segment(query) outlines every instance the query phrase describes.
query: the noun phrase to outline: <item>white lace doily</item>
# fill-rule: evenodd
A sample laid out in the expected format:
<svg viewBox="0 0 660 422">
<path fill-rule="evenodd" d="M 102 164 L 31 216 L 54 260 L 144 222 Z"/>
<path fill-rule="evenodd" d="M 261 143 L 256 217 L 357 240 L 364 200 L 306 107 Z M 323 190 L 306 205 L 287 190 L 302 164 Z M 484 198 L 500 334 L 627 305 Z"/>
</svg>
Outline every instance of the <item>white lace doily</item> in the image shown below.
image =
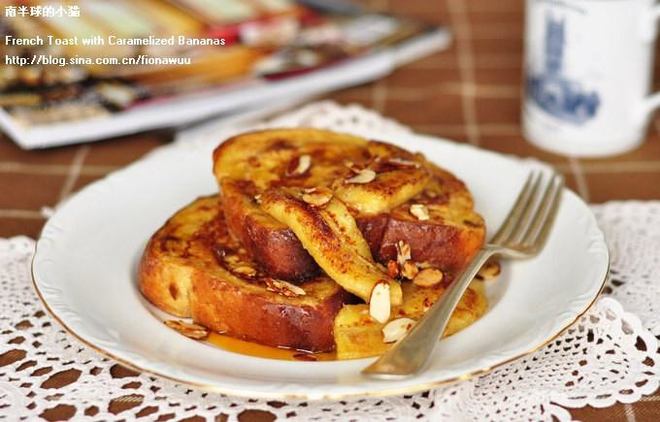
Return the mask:
<svg viewBox="0 0 660 422">
<path fill-rule="evenodd" d="M 30 263 L 35 242 L 25 237 L 0 240 L 0 420 L 31 419 L 54 408 L 76 419 L 102 420 L 140 417 L 151 420 L 166 416 L 176 420 L 197 415 L 211 419 L 224 415 L 233 421 L 248 409 L 268 411 L 282 420 L 435 420 L 461 421 L 482 420 L 571 420 L 566 407 L 605 407 L 617 402 L 630 403 L 657 390 L 660 379 L 660 356 L 655 336 L 660 334 L 660 203 L 618 202 L 592 207 L 610 244 L 612 259 L 611 276 L 604 295 L 586 315 L 549 345 L 524 358 L 502 367 L 482 377 L 417 395 L 379 399 L 367 399 L 336 402 L 281 402 L 241 399 L 192 390 L 185 386 L 130 371 L 86 348 L 63 331 L 45 314 L 32 289 L 30 278 Z M 332 103 L 319 103 L 279 118 L 269 124 L 283 126 L 304 125 L 367 133 L 375 128 L 392 131 L 408 129 L 358 107 L 340 107 Z M 201 142 L 212 134 L 218 140 L 217 128 L 207 127 L 189 133 L 185 142 Z"/>
</svg>

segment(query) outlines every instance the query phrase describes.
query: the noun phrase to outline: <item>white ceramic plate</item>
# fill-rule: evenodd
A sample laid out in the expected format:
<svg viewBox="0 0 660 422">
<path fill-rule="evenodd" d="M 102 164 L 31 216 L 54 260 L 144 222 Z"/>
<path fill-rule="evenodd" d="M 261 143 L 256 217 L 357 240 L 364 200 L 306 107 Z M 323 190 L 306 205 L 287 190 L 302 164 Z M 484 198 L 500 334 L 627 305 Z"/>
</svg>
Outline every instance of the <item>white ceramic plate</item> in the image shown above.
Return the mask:
<svg viewBox="0 0 660 422">
<path fill-rule="evenodd" d="M 200 146 L 181 145 L 162 149 L 90 186 L 65 203 L 47 223 L 38 244 L 33 266 L 34 283 L 40 296 L 50 311 L 68 331 L 90 346 L 130 366 L 181 382 L 233 395 L 287 399 L 334 399 L 351 396 L 411 393 L 484 372 L 537 349 L 552 339 L 584 313 L 597 297 L 608 271 L 608 254 L 603 236 L 587 206 L 573 192 L 565 191 L 555 227 L 544 250 L 538 257 L 525 261 L 505 262 L 501 278 L 488 287 L 490 306 L 486 314 L 472 326 L 439 343 L 428 370 L 410 380 L 378 381 L 360 377 L 360 370 L 372 359 L 326 362 L 291 362 L 250 357 L 225 351 L 184 337 L 163 324 L 152 307 L 142 298 L 136 286 L 136 265 L 148 238 L 174 212 L 198 196 L 217 191 L 211 171 L 211 145 Z M 423 153 L 430 159 L 452 171 L 466 182 L 474 195 L 477 209 L 484 217 L 492 234 L 504 219 L 531 168 L 541 165 L 425 136 L 397 134 L 395 139 L 380 138 Z"/>
</svg>

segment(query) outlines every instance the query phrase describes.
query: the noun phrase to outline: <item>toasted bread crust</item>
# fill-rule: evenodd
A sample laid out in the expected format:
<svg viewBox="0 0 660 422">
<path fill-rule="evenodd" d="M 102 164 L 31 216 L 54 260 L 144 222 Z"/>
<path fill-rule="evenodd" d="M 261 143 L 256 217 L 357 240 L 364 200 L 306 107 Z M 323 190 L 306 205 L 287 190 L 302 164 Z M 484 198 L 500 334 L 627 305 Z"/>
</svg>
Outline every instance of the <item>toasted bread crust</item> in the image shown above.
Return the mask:
<svg viewBox="0 0 660 422">
<path fill-rule="evenodd" d="M 239 270 L 246 267 L 256 267 L 239 244 L 229 236 L 222 212 L 222 201 L 216 196 L 198 199 L 175 214 L 153 235 L 144 252 L 139 269 L 139 287 L 144 296 L 160 309 L 181 317 L 192 317 L 194 321 L 215 331 L 262 344 L 277 347 L 288 347 L 312 351 L 330 351 L 334 349 L 333 326 L 334 317 L 349 296 L 328 277 L 318 277 L 300 284 L 306 295 L 288 297 L 270 290 L 266 282 L 272 278 L 258 269 L 252 276 L 242 275 Z"/>
<path fill-rule="evenodd" d="M 333 321 L 343 304 L 347 295 L 341 290 L 319 303 L 311 306 L 294 303 L 271 301 L 267 295 L 255 294 L 246 295 L 238 288 L 199 274 L 195 279 L 194 284 L 196 291 L 192 298 L 193 319 L 203 325 L 215 331 L 227 334 L 241 339 L 275 347 L 283 347 L 314 352 L 326 352 L 334 350 Z M 313 280 L 303 285 L 308 291 Z"/>
<path fill-rule="evenodd" d="M 254 187 L 248 182 L 227 179 L 223 181 L 222 186 L 224 201 L 224 214 L 229 231 L 243 246 L 263 269 L 276 278 L 280 278 L 294 282 L 304 281 L 319 274 L 319 268 L 295 235 L 289 228 L 262 212 L 254 200 Z"/>
<path fill-rule="evenodd" d="M 357 221 L 363 234 L 372 248 L 372 253 L 378 261 L 383 262 L 396 259 L 396 243 L 401 240 L 411 246 L 411 259 L 416 262 L 426 262 L 440 269 L 449 276 L 445 281 L 450 282 L 455 274 L 461 271 L 473 257 L 485 241 L 485 225 L 481 216 L 473 211 L 473 200 L 464 183 L 448 172 L 429 163 L 433 176 L 424 192 L 385 214 L 358 217 Z M 421 221 L 410 213 L 411 204 L 424 204 L 430 211 L 430 220 Z"/>
</svg>

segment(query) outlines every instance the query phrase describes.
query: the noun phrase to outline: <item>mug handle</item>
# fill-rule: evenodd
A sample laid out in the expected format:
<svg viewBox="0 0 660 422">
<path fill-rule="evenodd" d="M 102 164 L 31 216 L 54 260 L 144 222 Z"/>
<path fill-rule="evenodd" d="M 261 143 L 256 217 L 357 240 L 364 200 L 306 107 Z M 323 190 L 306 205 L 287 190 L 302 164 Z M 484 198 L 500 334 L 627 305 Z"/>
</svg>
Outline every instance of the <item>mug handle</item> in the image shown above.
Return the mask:
<svg viewBox="0 0 660 422">
<path fill-rule="evenodd" d="M 658 31 L 657 28 L 658 21 L 660 20 L 660 4 L 656 3 L 651 8 L 650 13 L 644 13 L 640 27 L 641 43 L 654 43 L 656 39 Z M 655 110 L 660 107 L 660 91 L 647 96 L 643 101 L 637 113 L 637 123 L 642 127 L 646 126 L 652 115 Z"/>
</svg>

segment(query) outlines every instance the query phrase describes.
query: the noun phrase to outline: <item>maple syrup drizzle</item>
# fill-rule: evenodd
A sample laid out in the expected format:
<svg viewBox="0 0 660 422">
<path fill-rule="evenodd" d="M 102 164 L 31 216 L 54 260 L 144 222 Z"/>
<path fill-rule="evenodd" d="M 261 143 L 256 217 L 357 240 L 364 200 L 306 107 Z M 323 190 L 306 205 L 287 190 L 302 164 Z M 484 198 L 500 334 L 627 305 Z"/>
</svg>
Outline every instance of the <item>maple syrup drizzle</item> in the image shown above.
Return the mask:
<svg viewBox="0 0 660 422">
<path fill-rule="evenodd" d="M 245 355 L 264 358 L 281 360 L 296 361 L 325 361 L 336 360 L 336 355 L 334 352 L 322 353 L 313 353 L 306 351 L 294 349 L 280 348 L 266 346 L 216 333 L 210 333 L 206 341 L 211 344 L 224 350 Z"/>
</svg>

